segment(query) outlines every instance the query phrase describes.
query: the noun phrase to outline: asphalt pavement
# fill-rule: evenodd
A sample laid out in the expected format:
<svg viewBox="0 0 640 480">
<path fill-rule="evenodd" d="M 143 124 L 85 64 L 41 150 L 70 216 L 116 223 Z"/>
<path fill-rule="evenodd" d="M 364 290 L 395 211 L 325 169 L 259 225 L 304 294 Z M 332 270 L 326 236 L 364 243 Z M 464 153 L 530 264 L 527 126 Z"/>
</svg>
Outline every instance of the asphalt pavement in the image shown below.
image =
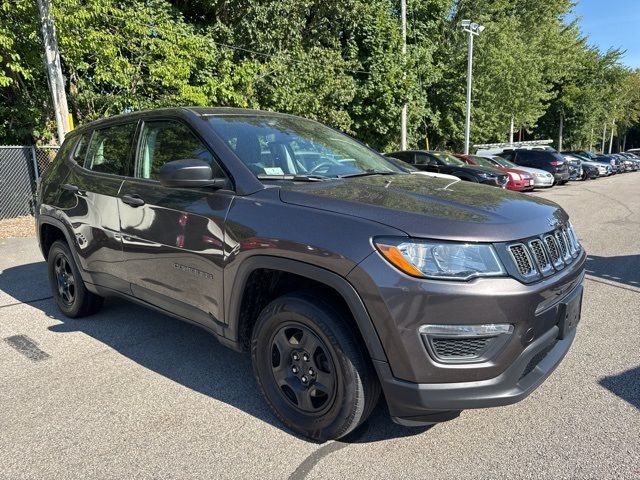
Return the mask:
<svg viewBox="0 0 640 480">
<path fill-rule="evenodd" d="M 403 428 L 392 423 L 381 403 L 367 423 L 344 440 L 317 444 L 291 435 L 267 409 L 253 380 L 249 357 L 226 349 L 200 329 L 120 300 L 108 300 L 100 314 L 79 321 L 62 317 L 51 299 L 44 265 L 35 238 L 0 240 L 0 479 L 175 478 L 346 479 L 553 478 L 640 478 L 640 173 L 630 173 L 595 181 L 575 182 L 546 191 L 527 194 L 555 200 L 569 212 L 581 242 L 589 254 L 582 319 L 576 341 L 562 364 L 540 388 L 521 403 L 506 407 L 463 412 L 458 419 L 426 429 Z"/>
</svg>

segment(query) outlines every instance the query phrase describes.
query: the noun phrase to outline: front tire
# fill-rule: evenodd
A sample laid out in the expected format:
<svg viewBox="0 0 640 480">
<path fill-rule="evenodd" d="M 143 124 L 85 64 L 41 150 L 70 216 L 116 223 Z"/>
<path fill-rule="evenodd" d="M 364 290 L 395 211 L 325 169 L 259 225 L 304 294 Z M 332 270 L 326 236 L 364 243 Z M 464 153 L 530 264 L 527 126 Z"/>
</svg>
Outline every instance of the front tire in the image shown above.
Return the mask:
<svg viewBox="0 0 640 480">
<path fill-rule="evenodd" d="M 49 279 L 53 297 L 58 307 L 66 317 L 77 318 L 90 315 L 100 310 L 103 304 L 103 298 L 87 290 L 74 259 L 66 242 L 58 240 L 52 244 L 47 257 Z"/>
<path fill-rule="evenodd" d="M 300 292 L 282 296 L 268 304 L 261 313 L 253 330 L 251 346 L 251 352 L 254 374 L 261 391 L 275 415 L 289 428 L 299 434 L 316 441 L 323 441 L 339 438 L 351 432 L 369 416 L 379 397 L 380 387 L 365 350 L 344 314 L 329 304 L 308 293 Z"/>
</svg>

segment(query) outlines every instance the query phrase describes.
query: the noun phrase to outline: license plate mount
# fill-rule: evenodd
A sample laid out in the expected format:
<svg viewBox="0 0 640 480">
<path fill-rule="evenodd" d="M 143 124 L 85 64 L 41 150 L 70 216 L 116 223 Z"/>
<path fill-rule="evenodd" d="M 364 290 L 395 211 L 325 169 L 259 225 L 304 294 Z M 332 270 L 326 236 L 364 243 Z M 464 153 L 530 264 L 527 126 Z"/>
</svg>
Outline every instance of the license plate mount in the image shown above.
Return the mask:
<svg viewBox="0 0 640 480">
<path fill-rule="evenodd" d="M 558 326 L 559 330 L 558 339 L 565 339 L 576 327 L 580 320 L 583 292 L 582 286 L 579 286 L 567 299 L 560 304 Z"/>
</svg>

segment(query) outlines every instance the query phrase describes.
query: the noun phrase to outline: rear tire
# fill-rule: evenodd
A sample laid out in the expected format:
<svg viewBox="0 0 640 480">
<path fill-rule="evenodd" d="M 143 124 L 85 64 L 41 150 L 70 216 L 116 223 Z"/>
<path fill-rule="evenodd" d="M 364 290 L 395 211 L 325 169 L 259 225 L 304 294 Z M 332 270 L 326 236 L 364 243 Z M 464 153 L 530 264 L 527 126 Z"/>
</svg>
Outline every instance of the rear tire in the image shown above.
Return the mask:
<svg viewBox="0 0 640 480">
<path fill-rule="evenodd" d="M 104 298 L 88 291 L 66 242 L 58 240 L 52 244 L 47 257 L 49 279 L 53 297 L 58 307 L 65 316 L 75 318 L 87 316 L 98 312 L 103 304 Z"/>
<path fill-rule="evenodd" d="M 367 418 L 377 403 L 380 391 L 380 387 L 366 352 L 345 315 L 328 303 L 307 292 L 298 292 L 279 297 L 266 306 L 260 315 L 253 330 L 251 346 L 251 354 L 254 374 L 261 391 L 275 415 L 290 429 L 299 434 L 316 441 L 323 441 L 339 438 L 351 432 Z"/>
</svg>

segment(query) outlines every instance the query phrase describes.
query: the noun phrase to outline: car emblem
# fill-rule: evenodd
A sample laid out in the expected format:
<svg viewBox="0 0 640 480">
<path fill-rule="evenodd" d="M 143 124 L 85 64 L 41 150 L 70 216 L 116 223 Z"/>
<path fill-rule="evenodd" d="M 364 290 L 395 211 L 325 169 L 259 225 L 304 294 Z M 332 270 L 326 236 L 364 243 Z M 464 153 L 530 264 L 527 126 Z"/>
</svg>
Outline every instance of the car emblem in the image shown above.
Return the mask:
<svg viewBox="0 0 640 480">
<path fill-rule="evenodd" d="M 560 222 L 557 219 L 550 217 L 546 219 L 550 227 L 554 228 L 558 226 Z"/>
</svg>

